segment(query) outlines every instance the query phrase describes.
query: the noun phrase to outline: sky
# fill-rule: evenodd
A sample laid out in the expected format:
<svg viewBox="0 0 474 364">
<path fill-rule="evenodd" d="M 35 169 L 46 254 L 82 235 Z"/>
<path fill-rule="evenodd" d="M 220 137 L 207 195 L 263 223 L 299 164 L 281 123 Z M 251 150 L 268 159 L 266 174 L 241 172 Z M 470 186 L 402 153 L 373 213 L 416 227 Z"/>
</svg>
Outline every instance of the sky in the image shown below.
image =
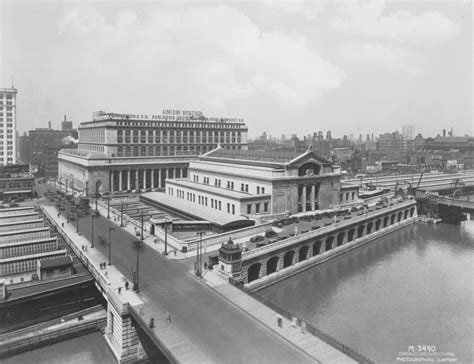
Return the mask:
<svg viewBox="0 0 474 364">
<path fill-rule="evenodd" d="M 384 1 L 380 0 L 290 1 L 131 1 L 0 1 L 0 87 L 11 87 L 12 81 L 17 89 L 17 129 L 21 133 L 39 127 L 46 127 L 49 120 L 58 129 L 64 114 L 75 124 L 91 120 L 93 111 L 102 110 L 121 113 L 146 114 L 161 114 L 163 109 L 198 110 L 210 117 L 243 118 L 248 125 L 250 137 L 257 137 L 264 132 L 275 137 L 294 134 L 304 135 L 331 130 L 334 137 L 367 135 L 402 130 L 402 125 L 414 125 L 416 134 L 435 136 L 452 127 L 456 136 L 474 135 L 472 111 L 472 1 Z"/>
</svg>

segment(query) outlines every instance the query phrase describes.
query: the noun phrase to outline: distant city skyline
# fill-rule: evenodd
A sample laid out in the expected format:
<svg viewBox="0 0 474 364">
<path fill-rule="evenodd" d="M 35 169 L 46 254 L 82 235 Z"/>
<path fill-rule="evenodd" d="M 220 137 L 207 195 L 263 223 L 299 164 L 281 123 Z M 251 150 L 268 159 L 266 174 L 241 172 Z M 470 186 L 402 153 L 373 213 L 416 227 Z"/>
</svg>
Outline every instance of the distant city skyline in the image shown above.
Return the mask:
<svg viewBox="0 0 474 364">
<path fill-rule="evenodd" d="M 115 112 L 157 114 L 163 109 L 201 110 L 205 115 L 244 119 L 249 128 L 249 137 L 258 138 L 264 131 L 279 138 L 282 134 L 304 136 L 314 132 L 331 130 L 333 137 L 377 135 L 397 130 L 402 133 L 403 125 L 414 125 L 415 135 L 434 136 L 452 128 L 456 136 L 473 135 L 472 104 L 472 5 L 470 1 L 440 2 L 357 1 L 345 2 L 277 2 L 269 1 L 237 3 L 151 2 L 87 2 L 83 4 L 50 1 L 33 3 L 6 1 L 0 3 L 1 30 L 0 87 L 10 87 L 12 82 L 18 90 L 17 130 L 21 136 L 24 131 L 46 126 L 51 119 L 53 128 L 60 129 L 64 114 L 77 125 L 92 120 L 92 112 L 99 110 Z"/>
</svg>

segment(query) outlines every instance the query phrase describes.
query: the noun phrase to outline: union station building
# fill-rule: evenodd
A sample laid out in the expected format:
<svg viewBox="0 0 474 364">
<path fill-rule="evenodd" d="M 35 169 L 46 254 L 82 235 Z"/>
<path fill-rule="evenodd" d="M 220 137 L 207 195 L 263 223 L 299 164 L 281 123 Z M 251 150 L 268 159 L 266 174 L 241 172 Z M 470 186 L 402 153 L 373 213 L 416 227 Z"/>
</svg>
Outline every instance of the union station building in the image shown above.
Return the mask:
<svg viewBox="0 0 474 364">
<path fill-rule="evenodd" d="M 228 150 L 244 150 L 248 149 L 247 136 L 247 127 L 242 119 L 205 117 L 201 111 L 163 110 L 162 115 L 146 115 L 107 113 L 101 111 L 93 113 L 93 121 L 81 123 L 79 127 L 79 143 L 77 149 L 62 149 L 58 155 L 58 179 L 60 183 L 87 195 L 95 193 L 164 188 L 166 178 L 186 178 L 189 161 L 197 158 L 199 154 L 205 153 L 216 148 L 219 144 Z"/>
<path fill-rule="evenodd" d="M 267 215 L 291 214 L 329 208 L 340 203 L 340 172 L 334 168 L 330 161 L 309 150 L 303 153 L 293 153 L 257 152 L 245 150 L 229 150 L 219 147 L 198 157 L 189 163 L 188 178 L 167 179 L 165 193 L 152 192 L 143 194 L 142 199 L 171 209 L 199 220 L 203 219 L 220 224 Z"/>
</svg>

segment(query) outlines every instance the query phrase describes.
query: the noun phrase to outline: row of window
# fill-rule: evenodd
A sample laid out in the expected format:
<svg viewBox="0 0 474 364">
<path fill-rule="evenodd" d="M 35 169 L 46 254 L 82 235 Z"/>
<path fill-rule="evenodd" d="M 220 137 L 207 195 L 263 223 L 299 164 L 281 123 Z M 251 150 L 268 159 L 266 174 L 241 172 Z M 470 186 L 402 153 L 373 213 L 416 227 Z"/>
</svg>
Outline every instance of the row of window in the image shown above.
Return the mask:
<svg viewBox="0 0 474 364">
<path fill-rule="evenodd" d="M 12 182 L 14 181 L 10 182 L 0 183 L 0 190 L 11 189 L 19 188 L 30 189 L 34 184 L 34 182 L 32 181 L 18 182 Z"/>
<path fill-rule="evenodd" d="M 130 146 L 123 147 L 119 146 L 117 149 L 117 156 L 120 157 L 148 156 L 170 156 L 182 154 L 189 152 L 201 154 L 209 151 L 215 149 L 218 145 L 209 145 L 205 146 L 193 145 L 188 146 L 157 146 L 155 147 L 151 146 L 147 147 L 143 146 L 141 147 L 137 146 L 129 147 Z M 223 145 L 224 149 L 241 150 L 241 145 L 233 146 L 224 146 Z M 79 146 L 82 148 L 82 144 Z"/>
<path fill-rule="evenodd" d="M 249 185 L 247 184 L 241 183 L 240 190 L 240 191 L 248 193 L 249 189 Z M 261 186 L 256 186 L 256 194 L 265 194 L 265 187 Z M 222 187 L 221 179 L 215 178 L 214 181 L 214 186 L 218 187 Z M 227 183 L 227 189 L 231 189 L 234 190 L 234 181 L 228 180 Z M 208 176 L 204 176 L 202 177 L 204 185 L 205 184 L 210 184 L 210 180 Z M 195 174 L 193 177 L 193 181 L 197 183 L 199 183 L 200 177 L 199 175 Z"/>
<path fill-rule="evenodd" d="M 254 207 L 255 205 L 254 213 L 252 208 L 253 206 L 253 204 L 247 204 L 247 214 L 251 214 L 253 213 L 257 214 L 261 213 L 261 203 L 255 203 Z M 268 211 L 269 203 L 267 202 L 263 202 L 263 213 L 268 213 L 269 209 Z"/>
<path fill-rule="evenodd" d="M 196 193 L 186 192 L 176 188 L 176 196 L 182 199 L 186 198 L 186 200 L 195 203 L 196 201 Z M 222 201 L 210 197 L 210 207 L 217 210 L 222 211 Z M 208 207 L 208 197 L 204 196 L 198 195 L 197 203 L 204 206 Z M 235 204 L 227 203 L 227 213 L 230 214 L 235 215 Z M 174 187 L 168 187 L 168 195 L 174 196 Z"/>
<path fill-rule="evenodd" d="M 117 144 L 127 143 L 125 144 L 134 143 L 148 143 L 152 144 L 167 143 L 173 144 L 190 143 L 206 144 L 207 143 L 241 143 L 241 132 L 214 132 L 196 131 L 195 135 L 193 131 L 184 132 L 186 131 L 164 130 L 158 131 L 152 130 L 148 131 L 132 130 L 120 130 L 119 128 L 117 136 Z"/>
<path fill-rule="evenodd" d="M 26 260 L 23 260 L 15 262 L 12 262 L 0 264 L 0 275 L 8 275 L 22 273 L 36 270 L 37 266 L 37 260 L 39 259 L 30 259 Z"/>
<path fill-rule="evenodd" d="M 356 193 L 354 192 L 351 193 L 347 192 L 345 194 L 345 200 L 344 199 L 344 193 L 341 193 L 340 195 L 340 199 L 341 203 L 342 201 L 350 201 L 350 196 L 351 198 L 351 200 L 355 200 Z"/>
<path fill-rule="evenodd" d="M 16 246 L 2 248 L 0 251 L 0 258 L 7 258 L 33 254 L 47 252 L 52 251 L 57 249 L 57 244 L 54 240 L 50 242 L 41 243 L 35 244 L 31 244 Z"/>
</svg>

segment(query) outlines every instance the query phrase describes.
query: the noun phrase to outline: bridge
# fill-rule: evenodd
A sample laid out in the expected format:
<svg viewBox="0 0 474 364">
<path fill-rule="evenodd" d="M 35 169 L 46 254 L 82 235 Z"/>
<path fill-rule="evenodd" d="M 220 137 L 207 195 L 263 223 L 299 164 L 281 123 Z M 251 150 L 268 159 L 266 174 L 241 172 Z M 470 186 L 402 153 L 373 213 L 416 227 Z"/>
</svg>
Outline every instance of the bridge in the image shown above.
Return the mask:
<svg viewBox="0 0 474 364">
<path fill-rule="evenodd" d="M 79 225 L 68 223 L 53 206 L 43 205 L 41 210 L 75 252 L 94 277 L 98 288 L 107 300 L 107 325 L 105 337 L 120 363 L 158 355 L 153 349 L 155 345 L 170 362 L 194 363 L 199 362 L 219 363 L 226 362 L 270 362 L 279 363 L 298 362 L 351 363 L 356 361 L 347 354 L 317 337 L 292 328 L 288 320 L 281 330 L 276 324 L 276 313 L 235 287 L 225 284 L 226 289 L 206 285 L 189 273 L 189 267 L 182 263 L 168 259 L 157 253 L 153 237 L 147 237 L 138 250 L 132 243 L 137 238 L 124 229 L 118 228 L 118 223 L 101 216 L 95 218 L 87 217 L 79 219 Z M 125 288 L 125 281 L 133 281 L 130 267 L 134 267 L 139 256 L 140 292 Z M 108 236 L 113 233 L 112 243 L 99 243 L 98 236 Z M 111 264 L 102 269 L 100 263 L 107 261 L 108 251 L 111 251 Z M 360 362 L 371 362 L 366 357 L 350 352 Z M 91 224 L 94 224 L 93 247 L 87 238 L 91 236 Z M 150 318 L 154 318 L 154 327 L 150 326 Z M 170 324 L 166 319 L 169 313 L 172 319 Z M 132 233 L 134 227 L 129 226 Z"/>
</svg>

